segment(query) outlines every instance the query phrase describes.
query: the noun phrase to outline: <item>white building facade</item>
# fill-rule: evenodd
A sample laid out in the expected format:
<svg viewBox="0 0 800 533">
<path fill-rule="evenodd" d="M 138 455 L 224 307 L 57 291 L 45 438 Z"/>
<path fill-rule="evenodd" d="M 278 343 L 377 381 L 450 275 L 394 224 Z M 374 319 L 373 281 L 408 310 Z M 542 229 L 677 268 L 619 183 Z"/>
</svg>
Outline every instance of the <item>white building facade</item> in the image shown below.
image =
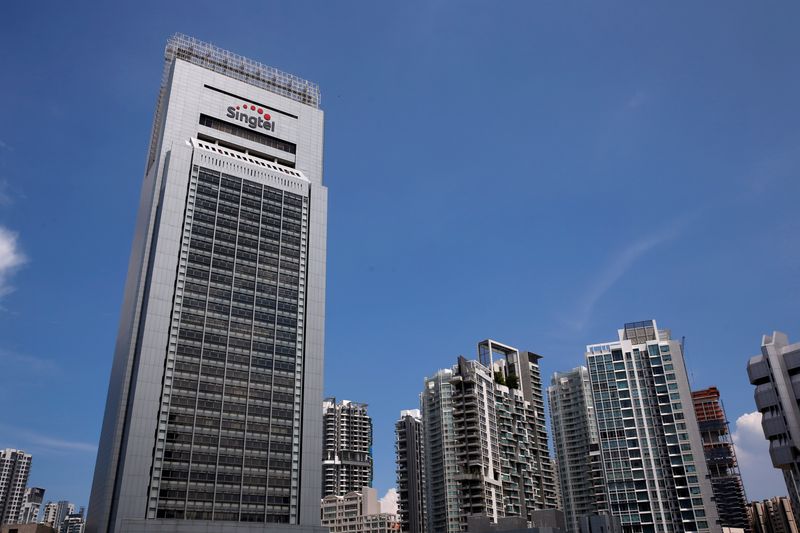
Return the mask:
<svg viewBox="0 0 800 533">
<path fill-rule="evenodd" d="M 586 354 L 610 513 L 619 518 L 625 533 L 721 532 L 705 460 L 702 440 L 696 419 L 681 343 L 672 339 L 669 330 L 660 330 L 654 320 L 626 324 L 618 333 L 618 341 L 588 345 Z"/>
<path fill-rule="evenodd" d="M 322 182 L 323 113 L 319 107 L 319 90 L 314 84 L 186 36 L 176 35 L 167 42 L 164 72 L 147 160 L 87 521 L 88 532 L 177 531 L 191 520 L 192 531 L 319 531 L 320 467 L 327 191 Z"/>
<path fill-rule="evenodd" d="M 13 523 L 17 522 L 24 500 L 25 492 L 32 462 L 32 456 L 19 449 L 9 449 L 0 450 L 0 524 Z"/>
</svg>

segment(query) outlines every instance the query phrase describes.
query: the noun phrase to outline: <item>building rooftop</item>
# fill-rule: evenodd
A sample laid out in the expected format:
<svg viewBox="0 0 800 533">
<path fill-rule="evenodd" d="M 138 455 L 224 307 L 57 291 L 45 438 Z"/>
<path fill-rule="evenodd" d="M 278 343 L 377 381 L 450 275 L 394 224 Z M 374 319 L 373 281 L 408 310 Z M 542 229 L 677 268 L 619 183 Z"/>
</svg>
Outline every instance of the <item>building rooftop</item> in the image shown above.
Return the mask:
<svg viewBox="0 0 800 533">
<path fill-rule="evenodd" d="M 177 58 L 278 94 L 307 105 L 318 108 L 320 103 L 320 91 L 317 84 L 220 48 L 214 45 L 177 32 L 168 40 L 165 52 L 165 59 L 168 63 Z"/>
</svg>

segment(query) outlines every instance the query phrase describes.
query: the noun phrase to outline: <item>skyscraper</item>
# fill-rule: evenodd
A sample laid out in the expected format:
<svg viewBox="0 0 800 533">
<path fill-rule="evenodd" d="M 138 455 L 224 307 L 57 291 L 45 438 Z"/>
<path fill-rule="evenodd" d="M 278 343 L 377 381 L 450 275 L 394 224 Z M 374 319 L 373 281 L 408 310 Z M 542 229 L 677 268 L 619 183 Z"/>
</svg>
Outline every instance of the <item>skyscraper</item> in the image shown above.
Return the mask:
<svg viewBox="0 0 800 533">
<path fill-rule="evenodd" d="M 322 180 L 323 117 L 317 85 L 192 38 L 177 34 L 167 42 L 164 69 L 146 165 L 89 508 L 87 531 L 174 531 L 180 520 L 216 521 L 203 530 L 244 532 L 291 529 L 283 525 L 302 525 L 307 532 L 319 525 L 322 376 L 327 192 Z"/>
<path fill-rule="evenodd" d="M 427 533 L 426 516 L 424 431 L 421 415 L 418 409 L 401 411 L 400 419 L 395 424 L 396 465 L 398 500 L 398 510 L 401 532 L 406 533 Z"/>
<path fill-rule="evenodd" d="M 17 522 L 21 524 L 34 523 L 37 521 L 43 501 L 45 489 L 36 487 L 30 487 L 25 489 L 25 491 Z"/>
<path fill-rule="evenodd" d="M 581 366 L 566 372 L 558 372 L 553 375 L 548 390 L 548 394 L 554 445 L 558 462 L 558 471 L 561 484 L 563 508 L 568 532 L 575 533 L 579 531 L 581 517 L 593 515 L 606 511 L 605 492 L 605 481 L 602 475 L 602 465 L 599 465 L 599 437 L 597 431 L 588 369 Z"/>
<path fill-rule="evenodd" d="M 423 421 L 426 484 L 425 488 L 427 525 L 429 533 L 456 533 L 460 531 L 459 484 L 457 478 L 459 471 L 456 456 L 456 438 L 455 434 L 453 400 L 454 388 L 451 382 L 454 372 L 450 369 L 443 369 L 424 380 L 424 387 L 420 399 Z"/>
<path fill-rule="evenodd" d="M 492 371 L 494 395 L 500 451 L 503 486 L 504 514 L 508 516 L 520 516 L 533 523 L 532 511 L 560 508 L 554 460 L 550 457 L 544 405 L 544 395 L 539 364 L 542 356 L 528 351 L 521 351 L 516 348 L 488 338 L 478 344 L 478 360 Z"/>
<path fill-rule="evenodd" d="M 627 533 L 710 531 L 719 532 L 720 528 L 703 451 L 703 446 L 694 411 L 681 343 L 672 339 L 669 330 L 660 330 L 654 320 L 626 324 L 618 333 L 618 340 L 587 346 L 586 358 L 588 366 L 610 513 L 620 518 L 623 530 Z"/>
<path fill-rule="evenodd" d="M 440 371 L 425 380 L 425 387 L 421 395 L 424 437 L 427 516 L 428 530 L 434 533 L 451 533 L 467 530 L 469 516 L 484 515 L 494 524 L 506 517 L 521 517 L 524 523 L 533 524 L 535 511 L 558 507 L 552 460 L 548 455 L 547 435 L 544 423 L 543 400 L 538 363 L 540 356 L 487 339 L 478 344 L 478 360 L 470 360 L 460 357 L 453 368 Z"/>
<path fill-rule="evenodd" d="M 800 447 L 800 385 L 798 379 L 800 368 L 800 343 L 789 344 L 787 334 L 775 331 L 771 336 L 767 335 L 762 336 L 761 354 L 753 357 L 749 360 L 747 368 L 750 382 L 755 386 L 754 397 L 757 409 L 762 415 L 762 427 L 765 437 L 769 442 L 769 451 L 773 466 L 782 470 L 786 486 L 796 515 L 800 516 L 800 457 L 797 452 Z"/>
<path fill-rule="evenodd" d="M 21 450 L 11 449 L 5 449 L 0 452 L 0 524 L 13 523 L 17 522 L 23 502 L 32 461 L 32 456 Z"/>
<path fill-rule="evenodd" d="M 323 414 L 322 467 L 322 497 L 330 495 L 340 496 L 353 491 L 359 491 L 364 487 L 371 487 L 373 479 L 372 434 L 372 421 L 367 412 L 367 405 L 346 400 L 337 403 L 334 397 L 324 400 L 322 407 Z"/>
<path fill-rule="evenodd" d="M 721 527 L 739 528 L 749 531 L 750 527 L 746 506 L 747 502 L 736 455 L 728 424 L 718 390 L 716 386 L 692 392 L 695 412 L 702 438 L 705 455 Z"/>
</svg>

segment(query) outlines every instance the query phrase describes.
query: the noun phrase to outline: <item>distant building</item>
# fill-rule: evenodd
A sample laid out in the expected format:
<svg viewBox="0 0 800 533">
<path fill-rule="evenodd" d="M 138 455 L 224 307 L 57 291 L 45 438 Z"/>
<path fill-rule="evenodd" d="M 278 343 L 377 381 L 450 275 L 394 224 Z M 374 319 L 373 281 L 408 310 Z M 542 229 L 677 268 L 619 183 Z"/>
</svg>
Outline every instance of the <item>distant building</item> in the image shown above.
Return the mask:
<svg viewBox="0 0 800 533">
<path fill-rule="evenodd" d="M 705 456 L 721 526 L 729 528 L 739 528 L 748 533 L 750 526 L 747 514 L 745 493 L 729 428 L 718 389 L 714 387 L 692 392 L 695 412 L 702 438 Z"/>
<path fill-rule="evenodd" d="M 63 500 L 56 502 L 49 502 L 45 505 L 42 523 L 53 527 L 56 531 L 60 531 L 61 526 L 65 519 L 70 515 L 75 514 L 75 505 L 68 501 Z"/>
<path fill-rule="evenodd" d="M 0 452 L 0 524 L 17 522 L 24 500 L 25 491 L 27 484 L 31 466 L 32 456 L 20 450 L 12 449 L 5 449 Z"/>
<path fill-rule="evenodd" d="M 85 523 L 83 513 L 83 508 L 80 513 L 70 514 L 63 520 L 57 533 L 84 533 Z"/>
<path fill-rule="evenodd" d="M 396 463 L 398 502 L 398 513 L 400 521 L 400 528 L 403 533 L 427 533 L 426 524 L 425 471 L 424 433 L 421 415 L 419 409 L 402 411 L 399 419 L 395 425 L 396 447 Z"/>
<path fill-rule="evenodd" d="M 352 491 L 344 495 L 328 495 L 321 500 L 321 526 L 329 528 L 330 533 L 400 533 L 400 525 L 397 515 L 381 512 L 375 489 L 365 486 L 359 491 Z"/>
<path fill-rule="evenodd" d="M 793 512 L 790 499 L 786 497 L 775 497 L 767 500 L 750 502 L 749 506 L 750 522 L 753 533 L 800 533 L 796 519 Z"/>
<path fill-rule="evenodd" d="M 769 442 L 769 451 L 773 466 L 782 470 L 787 490 L 792 502 L 795 514 L 800 515 L 800 437 L 800 383 L 797 376 L 800 371 L 800 343 L 789 344 L 787 334 L 775 331 L 772 336 L 766 335 L 762 337 L 761 354 L 753 357 L 749 360 L 747 368 L 750 382 L 755 386 L 754 398 L 758 410 L 762 415 L 762 427 L 765 437 Z"/>
<path fill-rule="evenodd" d="M 596 514 L 606 509 L 605 494 L 605 481 L 602 475 L 602 467 L 599 463 L 599 440 L 594 413 L 588 369 L 581 366 L 566 372 L 556 372 L 552 377 L 548 392 L 554 446 L 558 463 L 558 470 L 562 494 L 562 504 L 566 521 L 566 532 L 577 533 L 579 529 L 579 517 Z"/>
<path fill-rule="evenodd" d="M 30 487 L 25 490 L 22 504 L 17 521 L 20 524 L 34 523 L 38 521 L 38 517 L 40 512 L 45 492 L 45 488 Z"/>
<path fill-rule="evenodd" d="M 337 403 L 334 397 L 323 400 L 323 427 L 322 496 L 334 495 L 341 496 L 350 492 L 361 490 L 362 487 L 371 487 L 373 479 L 373 462 L 372 451 L 373 433 L 372 421 L 367 412 L 367 405 L 346 400 Z"/>
<path fill-rule="evenodd" d="M 719 532 L 720 528 L 704 455 L 703 445 L 695 416 L 681 342 L 672 339 L 669 330 L 659 329 L 653 320 L 625 324 L 618 332 L 618 340 L 587 346 L 587 359 L 610 514 L 619 517 L 624 533 L 669 532 Z"/>
<path fill-rule="evenodd" d="M 54 529 L 48 525 L 37 523 L 30 523 L 26 524 L 5 524 L 0 527 L 0 533 L 59 533 Z"/>
</svg>

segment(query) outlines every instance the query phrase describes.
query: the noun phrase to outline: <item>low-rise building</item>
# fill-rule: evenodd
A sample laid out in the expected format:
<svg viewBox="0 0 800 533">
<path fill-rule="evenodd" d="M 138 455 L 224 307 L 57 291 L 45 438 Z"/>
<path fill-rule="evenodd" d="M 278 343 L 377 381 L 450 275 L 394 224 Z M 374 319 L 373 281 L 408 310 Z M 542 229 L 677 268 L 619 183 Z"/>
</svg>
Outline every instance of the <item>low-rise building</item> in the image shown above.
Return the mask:
<svg viewBox="0 0 800 533">
<path fill-rule="evenodd" d="M 370 487 L 363 487 L 361 491 L 352 491 L 342 496 L 329 495 L 321 500 L 321 526 L 329 528 L 330 533 L 400 533 L 400 524 L 397 515 L 389 513 L 382 513 L 375 489 Z"/>
</svg>

